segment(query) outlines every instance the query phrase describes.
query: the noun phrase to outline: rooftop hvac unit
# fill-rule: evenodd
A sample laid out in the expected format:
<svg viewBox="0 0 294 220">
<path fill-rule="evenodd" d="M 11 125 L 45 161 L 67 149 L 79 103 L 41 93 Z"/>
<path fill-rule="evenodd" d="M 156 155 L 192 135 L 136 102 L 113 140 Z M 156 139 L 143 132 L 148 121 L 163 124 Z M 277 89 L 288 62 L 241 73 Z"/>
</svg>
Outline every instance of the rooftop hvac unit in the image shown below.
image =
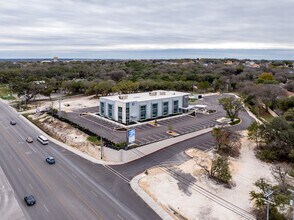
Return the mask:
<svg viewBox="0 0 294 220">
<path fill-rule="evenodd" d="M 157 92 L 149 92 L 149 95 L 152 96 L 156 96 L 157 94 Z"/>
<path fill-rule="evenodd" d="M 166 95 L 166 92 L 162 91 L 161 90 L 160 95 Z"/>
<path fill-rule="evenodd" d="M 128 98 L 128 96 L 126 95 L 119 95 L 119 97 L 118 95 L 119 99 L 124 100 Z"/>
</svg>

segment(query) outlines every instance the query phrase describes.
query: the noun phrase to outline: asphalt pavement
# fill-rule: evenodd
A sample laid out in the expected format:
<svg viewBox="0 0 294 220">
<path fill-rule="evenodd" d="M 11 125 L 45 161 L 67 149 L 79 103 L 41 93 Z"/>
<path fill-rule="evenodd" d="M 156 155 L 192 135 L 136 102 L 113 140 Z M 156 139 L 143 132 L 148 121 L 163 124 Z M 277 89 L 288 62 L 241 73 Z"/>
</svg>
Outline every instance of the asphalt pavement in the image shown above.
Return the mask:
<svg viewBox="0 0 294 220">
<path fill-rule="evenodd" d="M 137 160 L 124 165 L 114 166 L 104 166 L 92 163 L 53 143 L 45 146 L 36 141 L 36 138 L 39 134 L 26 123 L 16 112 L 6 105 L 0 102 L 0 164 L 15 193 L 16 198 L 22 209 L 27 219 L 109 219 L 160 219 L 158 215 L 139 197 L 132 190 L 129 184 L 129 180 L 140 173 L 153 166 L 162 165 L 168 166 L 188 160 L 189 158 L 184 152 L 187 148 L 195 147 L 204 150 L 211 149 L 214 145 L 212 134 L 208 133 L 171 146 Z M 241 124 L 234 127 L 237 130 L 244 130 L 253 120 L 246 112 L 242 112 L 240 116 L 242 120 Z M 22 198 L 27 194 L 33 194 L 37 200 L 36 206 L 27 207 Z M 54 156 L 56 160 L 56 165 L 48 165 L 45 161 L 46 156 Z M 25 142 L 25 138 L 29 136 L 34 137 L 34 143 L 30 144 Z M 17 123 L 14 127 L 8 123 L 13 118 Z M 132 150 L 138 154 L 142 154 L 139 148 Z"/>
<path fill-rule="evenodd" d="M 158 215 L 151 209 L 147 205 L 143 200 L 134 193 L 127 182 L 102 165 L 94 164 L 52 143 L 48 145 L 43 145 L 36 141 L 37 133 L 15 112 L 11 108 L 0 102 L 0 164 L 15 193 L 16 198 L 23 211 L 26 219 L 91 219 L 160 219 Z M 37 201 L 34 206 L 28 207 L 24 202 L 23 197 L 28 194 L 33 194 Z M 56 160 L 56 164 L 50 165 L 45 162 L 46 156 L 53 156 Z M 34 137 L 34 143 L 30 144 L 24 141 L 29 136 Z M 9 120 L 14 120 L 18 123 L 14 126 L 9 124 Z"/>
</svg>

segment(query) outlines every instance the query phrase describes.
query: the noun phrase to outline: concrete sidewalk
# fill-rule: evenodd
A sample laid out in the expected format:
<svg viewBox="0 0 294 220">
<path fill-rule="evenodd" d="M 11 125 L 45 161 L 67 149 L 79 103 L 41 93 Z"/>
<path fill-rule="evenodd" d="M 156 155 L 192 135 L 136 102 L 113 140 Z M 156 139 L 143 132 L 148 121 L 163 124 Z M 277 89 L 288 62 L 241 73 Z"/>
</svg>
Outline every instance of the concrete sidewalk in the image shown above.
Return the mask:
<svg viewBox="0 0 294 220">
<path fill-rule="evenodd" d="M 1 167 L 0 168 L 0 209 L 1 219 L 4 220 L 8 220 L 15 219 L 19 220 L 26 219 L 22 210 L 20 206 L 15 197 L 15 194 L 6 176 Z"/>
<path fill-rule="evenodd" d="M 156 202 L 139 186 L 139 182 L 141 178 L 142 178 L 147 175 L 146 174 L 142 173 L 133 178 L 130 183 L 131 188 L 153 209 L 163 220 L 173 220 L 173 218 Z"/>
</svg>

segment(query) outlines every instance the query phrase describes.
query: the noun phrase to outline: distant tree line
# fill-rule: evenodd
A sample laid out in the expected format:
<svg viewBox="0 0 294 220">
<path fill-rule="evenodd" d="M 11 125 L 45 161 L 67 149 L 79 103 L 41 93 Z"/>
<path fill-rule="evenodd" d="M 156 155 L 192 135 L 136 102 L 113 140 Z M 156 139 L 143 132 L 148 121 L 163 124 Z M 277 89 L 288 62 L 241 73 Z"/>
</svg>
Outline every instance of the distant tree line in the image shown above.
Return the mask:
<svg viewBox="0 0 294 220">
<path fill-rule="evenodd" d="M 253 84 L 257 86 L 269 85 L 284 83 L 291 91 L 293 86 L 290 81 L 294 79 L 293 74 L 288 74 L 293 70 L 290 61 L 286 62 L 264 61 L 255 61 L 260 67 L 254 68 L 247 65 L 248 60 L 238 60 L 230 59 L 233 61 L 232 65 L 227 65 L 227 60 L 219 59 L 184 59 L 180 60 L 112 60 L 80 61 L 47 63 L 37 62 L 0 62 L 0 83 L 8 84 L 13 91 L 19 95 L 28 94 L 28 100 L 38 92 L 42 94 L 47 95 L 60 89 L 72 94 L 82 94 L 105 95 L 116 92 L 127 93 L 141 91 L 148 91 L 158 89 L 162 89 L 182 91 L 207 92 L 222 91 L 227 92 L 241 92 L 243 87 L 248 88 L 247 84 Z M 35 81 L 46 81 L 46 86 L 37 86 L 31 83 Z"/>
</svg>

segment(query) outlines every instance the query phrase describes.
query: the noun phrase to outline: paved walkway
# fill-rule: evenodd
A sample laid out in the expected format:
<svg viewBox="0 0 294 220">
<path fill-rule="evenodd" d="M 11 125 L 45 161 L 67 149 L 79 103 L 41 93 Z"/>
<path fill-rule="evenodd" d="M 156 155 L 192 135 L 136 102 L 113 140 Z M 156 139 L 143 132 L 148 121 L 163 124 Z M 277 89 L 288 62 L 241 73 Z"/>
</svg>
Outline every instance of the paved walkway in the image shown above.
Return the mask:
<svg viewBox="0 0 294 220">
<path fill-rule="evenodd" d="M 1 216 L 0 218 L 3 220 L 9 220 L 13 219 L 14 220 L 18 220 L 25 219 L 24 213 L 23 212 L 15 197 L 14 191 L 13 190 L 1 167 L 0 168 L 0 212 Z"/>
<path fill-rule="evenodd" d="M 130 183 L 132 189 L 148 204 L 162 219 L 167 220 L 173 220 L 173 219 L 164 209 L 147 194 L 139 185 L 139 183 L 140 179 L 147 175 L 143 174 L 140 174 L 132 179 Z"/>
</svg>

